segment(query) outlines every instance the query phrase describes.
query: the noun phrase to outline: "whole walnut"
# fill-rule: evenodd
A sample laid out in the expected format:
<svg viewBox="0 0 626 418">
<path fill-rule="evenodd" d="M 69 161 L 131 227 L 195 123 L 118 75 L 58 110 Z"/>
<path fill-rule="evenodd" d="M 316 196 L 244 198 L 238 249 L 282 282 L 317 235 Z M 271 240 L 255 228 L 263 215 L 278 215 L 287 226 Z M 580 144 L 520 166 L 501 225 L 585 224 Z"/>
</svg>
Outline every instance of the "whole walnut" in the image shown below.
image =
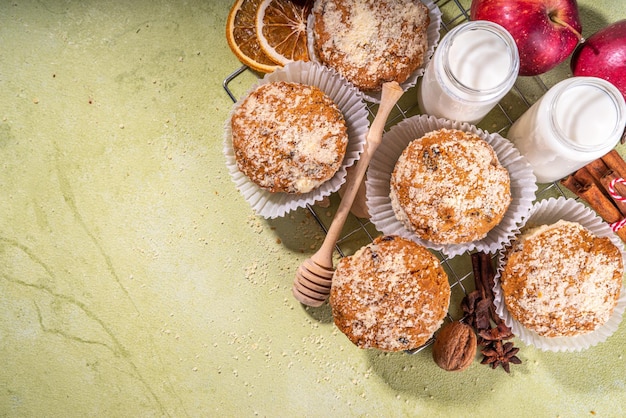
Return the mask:
<svg viewBox="0 0 626 418">
<path fill-rule="evenodd" d="M 473 361 L 475 357 L 477 349 L 477 337 L 472 327 L 464 323 L 458 321 L 454 321 L 441 328 L 436 337 L 432 349 L 433 358 L 436 364 L 443 369 L 449 371 L 462 371 L 469 367 Z"/>
</svg>

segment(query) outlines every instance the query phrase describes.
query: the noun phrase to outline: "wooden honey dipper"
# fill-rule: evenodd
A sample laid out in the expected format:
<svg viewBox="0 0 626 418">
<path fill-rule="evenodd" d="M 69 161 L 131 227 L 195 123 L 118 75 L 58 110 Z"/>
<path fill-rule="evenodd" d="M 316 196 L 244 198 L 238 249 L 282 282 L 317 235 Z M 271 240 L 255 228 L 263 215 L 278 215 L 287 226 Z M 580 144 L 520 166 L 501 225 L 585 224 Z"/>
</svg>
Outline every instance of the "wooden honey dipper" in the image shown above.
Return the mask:
<svg viewBox="0 0 626 418">
<path fill-rule="evenodd" d="M 313 307 L 321 306 L 329 296 L 334 269 L 332 257 L 335 245 L 339 237 L 372 157 L 381 142 L 385 124 L 390 113 L 403 93 L 401 86 L 395 81 L 383 83 L 381 101 L 376 115 L 367 134 L 363 153 L 346 183 L 346 188 L 336 213 L 321 246 L 318 251 L 300 265 L 297 271 L 292 290 L 294 297 L 303 304 Z"/>
</svg>

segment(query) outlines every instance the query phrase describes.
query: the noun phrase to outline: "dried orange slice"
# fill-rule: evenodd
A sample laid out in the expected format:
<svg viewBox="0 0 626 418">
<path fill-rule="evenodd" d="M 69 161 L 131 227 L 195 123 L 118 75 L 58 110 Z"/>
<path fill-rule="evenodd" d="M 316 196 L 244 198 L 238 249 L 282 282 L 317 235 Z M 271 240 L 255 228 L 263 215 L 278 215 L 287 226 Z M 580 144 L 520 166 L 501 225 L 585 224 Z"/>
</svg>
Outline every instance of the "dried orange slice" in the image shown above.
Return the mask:
<svg viewBox="0 0 626 418">
<path fill-rule="evenodd" d="M 283 65 L 296 60 L 309 61 L 307 46 L 307 35 L 306 30 L 307 18 L 311 10 L 312 0 L 261 0 L 256 15 L 256 31 L 259 43 L 264 53 L 279 64 Z"/>
<path fill-rule="evenodd" d="M 254 70 L 265 73 L 271 72 L 278 68 L 277 64 L 263 52 L 259 44 L 256 32 L 255 22 L 257 10 L 262 0 L 237 0 L 232 7 L 229 13 L 226 26 L 226 36 L 228 44 L 233 52 L 241 62 Z"/>
</svg>

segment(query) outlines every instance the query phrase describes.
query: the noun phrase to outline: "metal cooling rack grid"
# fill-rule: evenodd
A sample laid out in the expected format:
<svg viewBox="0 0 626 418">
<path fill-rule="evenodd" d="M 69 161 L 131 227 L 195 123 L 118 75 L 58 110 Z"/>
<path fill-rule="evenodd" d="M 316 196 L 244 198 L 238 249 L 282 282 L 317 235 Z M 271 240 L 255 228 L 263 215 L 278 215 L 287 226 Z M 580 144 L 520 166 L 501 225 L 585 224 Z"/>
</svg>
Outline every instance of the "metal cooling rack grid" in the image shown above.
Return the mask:
<svg viewBox="0 0 626 418">
<path fill-rule="evenodd" d="M 516 119 L 547 91 L 548 87 L 540 76 L 519 78 L 510 93 L 499 103 L 485 119 L 487 126 L 482 123 L 478 125 L 481 129 L 494 133 L 503 134 Z M 474 283 L 470 256 L 470 252 L 451 258 L 440 252 L 435 251 L 448 275 L 451 287 L 450 309 L 448 315 L 449 320 L 458 319 L 463 315 L 460 306 L 461 301 L 474 287 Z M 349 255 L 381 234 L 369 220 L 358 218 L 350 213 L 342 234 L 335 247 L 338 258 Z M 472 0 L 434 0 L 442 13 L 442 36 L 457 25 L 469 20 L 469 8 Z M 405 92 L 387 121 L 385 131 L 402 120 L 421 113 L 417 103 L 417 94 L 415 86 Z M 339 198 L 335 193 L 331 198 L 329 206 L 310 205 L 306 207 L 325 234 L 329 226 L 324 219 L 332 220 L 332 215 L 338 206 Z M 536 201 L 558 196 L 576 197 L 556 183 L 540 184 L 536 194 Z M 243 73 L 250 70 L 246 66 L 242 66 L 224 79 L 223 87 L 234 103 L 237 99 L 228 85 Z M 367 107 L 372 120 L 378 108 L 377 104 L 368 103 Z M 416 353 L 430 344 L 429 343 L 411 352 Z"/>
</svg>

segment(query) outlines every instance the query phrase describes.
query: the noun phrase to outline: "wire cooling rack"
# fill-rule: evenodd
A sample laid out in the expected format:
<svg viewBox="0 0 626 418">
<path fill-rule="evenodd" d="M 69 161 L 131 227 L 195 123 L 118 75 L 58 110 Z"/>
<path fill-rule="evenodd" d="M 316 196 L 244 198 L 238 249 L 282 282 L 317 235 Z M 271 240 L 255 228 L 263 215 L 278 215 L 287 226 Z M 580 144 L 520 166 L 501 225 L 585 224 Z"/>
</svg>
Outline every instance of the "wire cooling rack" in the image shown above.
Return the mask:
<svg viewBox="0 0 626 418">
<path fill-rule="evenodd" d="M 510 93 L 502 99 L 477 127 L 493 133 L 505 134 L 511 124 L 549 89 L 540 75 L 533 77 L 519 77 Z M 469 252 L 451 258 L 440 252 L 434 251 L 448 275 L 451 288 L 450 308 L 448 314 L 448 320 L 459 319 L 462 315 L 460 304 L 462 299 L 475 288 Z M 381 234 L 368 219 L 359 218 L 351 214 L 335 247 L 338 256 L 341 257 L 352 254 Z M 456 26 L 468 20 L 471 0 L 434 0 L 442 14 L 441 36 Z M 405 119 L 421 113 L 417 103 L 417 94 L 415 87 L 406 91 L 387 121 L 385 130 Z M 330 224 L 328 213 L 336 210 L 340 197 L 333 195 L 328 206 L 312 205 L 306 207 L 325 234 Z M 536 200 L 562 196 L 576 197 L 556 183 L 540 184 L 536 193 Z M 224 79 L 223 87 L 234 103 L 237 99 L 229 87 L 230 83 L 244 72 L 249 71 L 248 67 L 242 66 Z M 378 105 L 370 102 L 367 106 L 371 119 L 375 115 Z M 430 344 L 411 351 L 414 354 Z"/>
</svg>

